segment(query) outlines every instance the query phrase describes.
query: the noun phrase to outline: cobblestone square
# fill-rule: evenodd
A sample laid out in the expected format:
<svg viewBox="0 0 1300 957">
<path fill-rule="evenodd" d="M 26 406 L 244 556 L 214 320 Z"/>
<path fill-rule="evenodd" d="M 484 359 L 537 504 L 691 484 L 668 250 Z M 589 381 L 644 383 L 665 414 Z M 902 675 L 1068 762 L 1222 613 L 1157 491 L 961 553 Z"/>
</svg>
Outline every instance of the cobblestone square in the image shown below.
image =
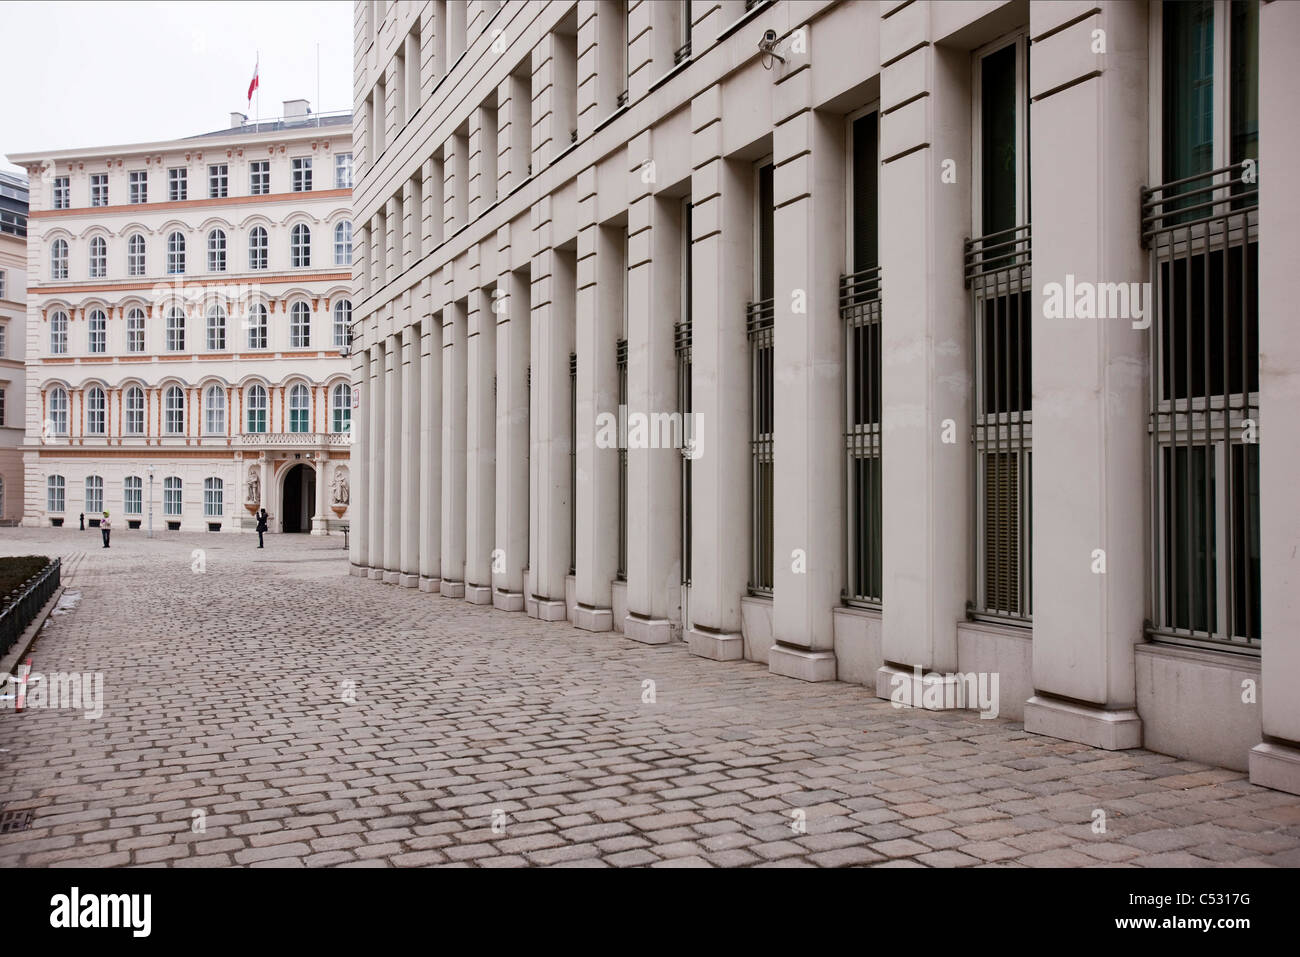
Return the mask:
<svg viewBox="0 0 1300 957">
<path fill-rule="evenodd" d="M 103 714 L 94 720 L 71 708 L 0 712 L 0 798 L 6 810 L 33 810 L 30 828 L 0 835 L 0 863 L 9 866 L 851 866 L 1294 866 L 1300 864 L 1300 798 L 1250 785 L 1243 774 L 1140 750 L 1109 752 L 1027 733 L 1015 722 L 967 713 L 899 710 L 857 685 L 808 683 L 772 676 L 762 664 L 693 658 L 682 644 L 654 647 L 349 576 L 341 538 L 275 535 L 260 552 L 253 536 L 118 532 L 106 551 L 93 530 L 4 529 L 0 553 L 62 556 L 66 594 L 32 649 L 33 671 L 104 674 Z"/>
</svg>

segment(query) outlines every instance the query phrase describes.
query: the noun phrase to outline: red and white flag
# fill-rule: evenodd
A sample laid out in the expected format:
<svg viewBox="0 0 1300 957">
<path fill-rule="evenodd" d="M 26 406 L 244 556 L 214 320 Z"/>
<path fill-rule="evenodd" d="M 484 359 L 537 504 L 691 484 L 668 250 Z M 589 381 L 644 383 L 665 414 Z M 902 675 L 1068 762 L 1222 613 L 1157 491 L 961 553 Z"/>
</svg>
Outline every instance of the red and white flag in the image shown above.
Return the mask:
<svg viewBox="0 0 1300 957">
<path fill-rule="evenodd" d="M 255 71 L 247 91 L 247 98 L 250 105 L 254 92 L 258 89 L 259 83 L 259 67 L 258 62 L 255 62 Z"/>
</svg>

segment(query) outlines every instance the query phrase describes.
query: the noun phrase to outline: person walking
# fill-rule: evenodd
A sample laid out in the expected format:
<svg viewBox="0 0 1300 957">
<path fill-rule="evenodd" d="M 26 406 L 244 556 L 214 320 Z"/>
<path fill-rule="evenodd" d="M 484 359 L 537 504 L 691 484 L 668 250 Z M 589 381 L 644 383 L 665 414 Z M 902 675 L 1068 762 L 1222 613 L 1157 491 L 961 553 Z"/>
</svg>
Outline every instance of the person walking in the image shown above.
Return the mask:
<svg viewBox="0 0 1300 957">
<path fill-rule="evenodd" d="M 103 543 L 103 548 L 109 548 L 111 526 L 108 511 L 104 511 L 100 526 Z"/>
<path fill-rule="evenodd" d="M 258 548 L 264 548 L 263 536 L 268 529 L 268 513 L 264 507 L 258 514 L 256 528 L 259 538 L 259 543 Z"/>
</svg>

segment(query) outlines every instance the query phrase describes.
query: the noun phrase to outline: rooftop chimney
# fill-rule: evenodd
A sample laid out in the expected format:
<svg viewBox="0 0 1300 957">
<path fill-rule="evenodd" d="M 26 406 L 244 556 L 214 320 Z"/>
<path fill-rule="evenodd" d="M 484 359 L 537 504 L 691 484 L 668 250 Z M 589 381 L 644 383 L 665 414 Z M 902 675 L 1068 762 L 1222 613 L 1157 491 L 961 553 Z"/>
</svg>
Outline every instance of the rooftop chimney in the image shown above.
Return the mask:
<svg viewBox="0 0 1300 957">
<path fill-rule="evenodd" d="M 247 116 L 241 112 L 230 112 L 230 127 L 232 128 L 241 126 L 245 124 L 247 120 Z"/>
<path fill-rule="evenodd" d="M 283 100 L 283 117 L 286 119 L 304 117 L 310 113 L 309 101 L 304 99 Z"/>
</svg>

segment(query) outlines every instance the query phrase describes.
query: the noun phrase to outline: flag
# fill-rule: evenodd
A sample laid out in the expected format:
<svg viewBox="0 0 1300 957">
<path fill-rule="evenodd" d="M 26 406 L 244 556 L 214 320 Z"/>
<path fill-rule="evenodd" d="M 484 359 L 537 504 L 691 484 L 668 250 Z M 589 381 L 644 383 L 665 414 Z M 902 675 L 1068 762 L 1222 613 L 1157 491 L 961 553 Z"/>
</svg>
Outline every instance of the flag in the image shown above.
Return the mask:
<svg viewBox="0 0 1300 957">
<path fill-rule="evenodd" d="M 247 98 L 250 104 L 254 93 L 258 89 L 259 83 L 259 67 L 257 63 L 255 63 L 255 71 L 247 91 Z"/>
</svg>

